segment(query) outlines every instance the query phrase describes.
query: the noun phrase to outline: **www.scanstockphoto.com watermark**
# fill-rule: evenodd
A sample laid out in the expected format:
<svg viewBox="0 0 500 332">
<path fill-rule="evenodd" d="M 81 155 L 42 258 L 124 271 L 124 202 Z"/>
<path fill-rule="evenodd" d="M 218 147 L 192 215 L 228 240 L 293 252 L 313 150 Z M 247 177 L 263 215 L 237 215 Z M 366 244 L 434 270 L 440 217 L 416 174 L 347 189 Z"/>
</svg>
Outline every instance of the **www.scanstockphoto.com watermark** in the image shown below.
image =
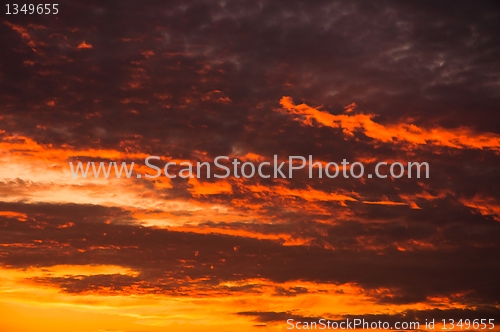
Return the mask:
<svg viewBox="0 0 500 332">
<path fill-rule="evenodd" d="M 361 162 L 350 163 L 345 159 L 338 163 L 334 162 L 315 161 L 310 154 L 307 159 L 302 156 L 290 156 L 284 160 L 275 155 L 272 161 L 263 161 L 258 163 L 251 161 L 242 161 L 237 158 L 231 159 L 227 156 L 218 156 L 211 162 L 167 161 L 160 165 L 161 160 L 160 156 L 148 156 L 144 161 L 144 165 L 152 173 L 134 172 L 135 162 L 118 162 L 114 161 L 106 162 L 101 161 L 69 162 L 70 171 L 73 178 L 87 178 L 91 174 L 96 178 L 102 177 L 107 178 L 121 178 L 123 173 L 125 178 L 157 178 L 163 175 L 169 178 L 198 178 L 204 177 L 226 178 L 230 177 L 241 178 L 250 178 L 257 176 L 265 179 L 270 178 L 281 179 L 293 178 L 294 172 L 308 170 L 308 178 L 335 178 L 339 177 L 346 178 L 362 178 L 365 174 L 365 165 Z M 367 173 L 367 178 L 378 178 L 383 179 L 389 176 L 396 179 L 403 177 L 420 179 L 425 174 L 425 178 L 429 178 L 431 168 L 427 162 L 395 162 L 391 163 L 385 162 L 379 162 L 374 165 L 373 173 Z"/>
</svg>

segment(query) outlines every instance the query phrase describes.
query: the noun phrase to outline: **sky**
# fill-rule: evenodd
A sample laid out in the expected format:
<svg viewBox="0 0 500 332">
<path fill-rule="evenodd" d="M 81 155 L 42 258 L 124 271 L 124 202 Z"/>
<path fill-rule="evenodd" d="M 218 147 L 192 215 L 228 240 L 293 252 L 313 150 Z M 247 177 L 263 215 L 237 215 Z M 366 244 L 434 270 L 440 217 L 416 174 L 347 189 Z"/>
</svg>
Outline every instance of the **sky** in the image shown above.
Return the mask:
<svg viewBox="0 0 500 332">
<path fill-rule="evenodd" d="M 59 1 L 59 13 L 43 15 L 2 14 L 0 29 L 0 288 L 0 331 L 21 332 L 286 331 L 286 319 L 305 322 L 359 318 L 391 322 L 454 319 L 494 319 L 500 324 L 500 115 L 500 5 L 494 1 L 414 2 L 386 1 L 74 1 Z M 159 168 L 167 161 L 206 162 L 222 155 L 255 163 L 273 160 L 274 154 L 283 162 L 290 156 L 311 156 L 320 163 L 352 161 L 372 170 L 377 162 L 428 162 L 430 178 L 319 178 L 298 170 L 292 178 L 196 178 L 72 178 L 68 162 L 133 162 L 146 175 L 145 157 L 160 156 Z"/>
</svg>

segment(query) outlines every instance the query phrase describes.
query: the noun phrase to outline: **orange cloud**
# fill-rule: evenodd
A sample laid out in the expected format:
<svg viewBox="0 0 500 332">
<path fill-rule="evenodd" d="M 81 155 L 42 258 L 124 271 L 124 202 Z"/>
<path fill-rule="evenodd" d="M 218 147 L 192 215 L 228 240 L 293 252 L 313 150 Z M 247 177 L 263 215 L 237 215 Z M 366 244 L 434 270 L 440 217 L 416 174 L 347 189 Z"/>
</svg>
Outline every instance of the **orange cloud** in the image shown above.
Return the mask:
<svg viewBox="0 0 500 332">
<path fill-rule="evenodd" d="M 211 195 L 225 193 L 232 193 L 232 189 L 231 185 L 228 181 L 206 182 L 201 182 L 196 178 L 190 178 L 187 183 L 192 186 L 189 190 L 192 194 L 196 196 L 203 195 Z"/>
<path fill-rule="evenodd" d="M 3 216 L 11 218 L 15 218 L 23 222 L 27 221 L 27 216 L 25 213 L 21 213 L 12 211 L 0 211 L 0 216 Z"/>
<path fill-rule="evenodd" d="M 90 44 L 88 44 L 84 41 L 80 43 L 77 48 L 80 49 L 91 49 L 94 47 Z"/>
<path fill-rule="evenodd" d="M 255 192 L 267 192 L 279 195 L 286 196 L 293 196 L 302 198 L 307 201 L 339 201 L 343 202 L 348 201 L 358 201 L 354 198 L 353 197 L 338 193 L 329 193 L 309 188 L 307 190 L 297 189 L 290 189 L 283 186 L 279 186 L 271 188 L 266 187 L 261 185 L 251 185 L 247 187 L 250 191 Z"/>
<path fill-rule="evenodd" d="M 304 118 L 302 122 L 306 125 L 313 125 L 313 119 L 321 125 L 334 128 L 341 128 L 346 136 L 353 136 L 356 131 L 363 132 L 366 136 L 382 142 L 391 142 L 404 141 L 412 144 L 419 145 L 431 143 L 437 145 L 455 148 L 473 148 L 478 149 L 489 148 L 495 150 L 500 150 L 500 135 L 492 133 L 476 133 L 471 128 L 463 127 L 452 129 L 447 129 L 439 127 L 430 129 L 422 128 L 410 123 L 402 123 L 386 125 L 380 124 L 372 120 L 376 115 L 368 114 L 356 114 L 352 115 L 344 114 L 336 115 L 323 111 L 317 109 L 304 104 L 295 105 L 291 97 L 286 96 L 281 98 L 280 103 L 282 107 L 282 112 L 289 113 L 300 116 Z M 354 107 L 352 104 L 347 109 L 350 113 Z"/>
<path fill-rule="evenodd" d="M 403 202 L 385 201 L 364 201 L 361 203 L 365 204 L 374 205 L 380 205 L 395 206 L 408 205 L 408 203 Z"/>
<path fill-rule="evenodd" d="M 27 28 L 23 27 L 20 25 L 9 23 L 11 22 L 4 21 L 4 25 L 5 24 L 20 35 L 21 37 L 34 52 L 36 53 L 40 52 L 36 49 L 36 47 L 46 45 L 43 43 L 39 42 L 30 34 L 28 28 L 30 28 L 32 29 L 30 30 L 37 30 L 44 29 L 44 27 L 42 26 L 30 24 L 29 23 Z"/>
<path fill-rule="evenodd" d="M 230 228 L 224 228 L 224 227 L 201 225 L 191 226 L 187 225 L 189 226 L 170 227 L 169 230 L 181 232 L 187 232 L 199 234 L 221 234 L 233 236 L 237 237 L 252 238 L 263 240 L 268 240 L 281 241 L 283 246 L 301 245 L 305 245 L 311 242 L 307 239 L 297 238 L 290 234 L 284 233 L 278 233 L 266 234 L 253 230 L 249 230 Z"/>
<path fill-rule="evenodd" d="M 49 159 L 55 161 L 66 161 L 70 158 L 79 157 L 99 158 L 115 160 L 121 159 L 122 160 L 145 159 L 149 154 L 143 153 L 124 152 L 110 149 L 99 149 L 77 150 L 70 148 L 72 147 L 58 148 L 53 148 L 50 146 L 40 144 L 28 137 L 22 136 L 9 136 L 0 141 L 0 155 L 6 155 L 12 157 L 16 156 L 29 157 L 35 157 L 44 160 Z"/>
<path fill-rule="evenodd" d="M 500 221 L 500 203 L 495 200 L 494 198 L 490 197 L 482 197 L 477 195 L 470 199 L 461 199 L 460 201 L 466 206 L 477 210 L 482 215 L 492 215 L 495 220 Z"/>
</svg>

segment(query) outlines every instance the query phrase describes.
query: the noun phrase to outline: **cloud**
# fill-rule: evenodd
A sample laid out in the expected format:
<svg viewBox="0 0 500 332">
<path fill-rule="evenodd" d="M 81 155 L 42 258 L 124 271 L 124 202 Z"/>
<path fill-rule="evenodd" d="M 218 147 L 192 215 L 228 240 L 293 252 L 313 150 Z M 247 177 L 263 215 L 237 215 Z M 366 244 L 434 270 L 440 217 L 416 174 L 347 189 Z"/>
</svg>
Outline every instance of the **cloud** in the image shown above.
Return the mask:
<svg viewBox="0 0 500 332">
<path fill-rule="evenodd" d="M 430 143 L 455 148 L 463 148 L 463 147 L 480 149 L 489 148 L 496 150 L 500 149 L 500 135 L 493 133 L 478 134 L 467 128 L 448 129 L 440 128 L 427 129 L 418 127 L 411 123 L 383 125 L 378 123 L 373 120 L 374 115 L 366 114 L 345 115 L 347 114 L 334 115 L 327 112 L 316 109 L 305 104 L 295 105 L 290 97 L 283 97 L 280 102 L 284 110 L 296 115 L 301 115 L 306 119 L 302 120 L 304 124 L 312 125 L 312 119 L 324 126 L 335 128 L 340 128 L 346 136 L 354 136 L 354 131 L 361 131 L 368 137 L 387 143 L 388 142 L 405 141 L 412 144 L 420 145 Z"/>
<path fill-rule="evenodd" d="M 28 307 L 36 322 L 67 317 L 67 324 L 45 324 L 53 331 L 66 331 L 79 320 L 88 331 L 133 329 L 198 331 L 212 324 L 216 331 L 253 329 L 252 323 L 271 323 L 287 317 L 318 317 L 334 309 L 364 318 L 375 312 L 393 312 L 386 318 L 441 315 L 498 315 L 491 307 L 498 305 L 499 239 L 499 106 L 500 22 L 494 3 L 457 1 L 451 11 L 448 4 L 351 1 L 287 2 L 286 7 L 274 2 L 150 1 L 147 6 L 129 0 L 93 3 L 76 0 L 56 17 L 15 15 L 5 16 L 0 28 L 3 45 L 0 56 L 1 101 L 0 130 L 0 304 L 8 317 L 23 317 L 3 329 L 12 330 L 25 321 L 24 309 L 16 316 L 15 309 Z M 147 155 L 161 156 L 162 161 L 209 161 L 222 154 L 256 162 L 270 161 L 275 153 L 282 158 L 292 155 L 311 156 L 320 162 L 361 161 L 370 173 L 378 161 L 429 162 L 430 178 L 373 179 L 309 178 L 306 172 L 294 172 L 294 179 L 160 179 L 71 180 L 67 161 L 134 161 L 142 174 L 148 172 L 142 162 Z M 116 314 L 113 321 L 90 315 L 99 323 L 90 324 L 86 314 L 93 310 Z M 73 309 L 86 313 L 73 316 Z"/>
<path fill-rule="evenodd" d="M 84 41 L 80 43 L 77 48 L 80 49 L 91 49 L 94 47 L 90 44 L 88 44 Z"/>
</svg>

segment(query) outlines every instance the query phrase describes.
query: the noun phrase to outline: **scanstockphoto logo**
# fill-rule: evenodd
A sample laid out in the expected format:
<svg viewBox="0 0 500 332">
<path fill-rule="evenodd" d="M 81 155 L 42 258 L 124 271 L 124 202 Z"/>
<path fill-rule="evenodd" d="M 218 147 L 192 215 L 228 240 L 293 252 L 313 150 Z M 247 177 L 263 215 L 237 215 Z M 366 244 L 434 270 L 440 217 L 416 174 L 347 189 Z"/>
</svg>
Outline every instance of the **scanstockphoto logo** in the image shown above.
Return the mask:
<svg viewBox="0 0 500 332">
<path fill-rule="evenodd" d="M 219 156 L 210 161 L 197 162 L 164 160 L 158 156 L 149 156 L 144 159 L 143 165 L 139 165 L 134 162 L 114 161 L 103 162 L 105 161 L 69 162 L 70 173 L 73 179 L 82 178 L 143 178 L 154 179 L 163 176 L 171 179 L 176 178 L 217 178 L 222 179 L 231 177 L 238 178 L 247 178 L 259 177 L 265 179 L 271 178 L 276 179 L 289 179 L 306 174 L 308 178 L 327 178 L 331 179 L 340 178 L 352 178 L 356 179 L 363 178 L 377 178 L 381 179 L 390 178 L 398 179 L 403 178 L 430 178 L 430 165 L 426 162 L 380 162 L 367 165 L 359 161 L 351 162 L 344 159 L 340 162 L 327 162 L 314 160 L 313 156 L 289 156 L 283 159 L 274 154 L 272 160 L 258 162 L 238 159 L 225 156 Z M 135 172 L 138 167 L 143 172 Z"/>
</svg>

